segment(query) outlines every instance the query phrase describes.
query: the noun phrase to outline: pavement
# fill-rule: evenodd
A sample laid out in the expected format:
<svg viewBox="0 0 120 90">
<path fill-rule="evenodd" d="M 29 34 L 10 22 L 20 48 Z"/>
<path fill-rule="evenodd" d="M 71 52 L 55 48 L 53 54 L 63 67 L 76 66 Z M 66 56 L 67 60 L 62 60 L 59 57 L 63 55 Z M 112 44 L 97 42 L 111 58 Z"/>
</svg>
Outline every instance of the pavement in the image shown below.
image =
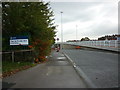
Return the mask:
<svg viewBox="0 0 120 90">
<path fill-rule="evenodd" d="M 78 74 L 75 70 L 72 65 L 69 61 L 62 53 L 63 52 L 59 52 L 53 51 L 49 57 L 48 60 L 48 62 L 42 64 L 38 64 L 37 66 L 30 68 L 26 70 L 24 70 L 13 75 L 9 77 L 4 78 L 2 82 L 3 86 L 3 88 L 87 88 L 87 86 L 85 82 L 83 80 Z"/>
</svg>

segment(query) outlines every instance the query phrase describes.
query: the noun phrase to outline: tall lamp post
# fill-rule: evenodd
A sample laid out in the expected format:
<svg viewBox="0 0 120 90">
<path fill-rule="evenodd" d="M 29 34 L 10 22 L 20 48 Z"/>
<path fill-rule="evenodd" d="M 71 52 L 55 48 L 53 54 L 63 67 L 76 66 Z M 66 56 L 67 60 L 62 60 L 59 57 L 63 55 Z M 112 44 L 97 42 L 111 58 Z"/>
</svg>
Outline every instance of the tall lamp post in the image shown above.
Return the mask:
<svg viewBox="0 0 120 90">
<path fill-rule="evenodd" d="M 76 26 L 76 42 L 77 40 L 77 24 Z"/>
<path fill-rule="evenodd" d="M 61 12 L 61 49 L 63 49 L 63 44 L 62 46 L 63 42 L 63 32 L 62 19 L 62 14 L 63 12 L 61 10 L 60 14 Z"/>
</svg>

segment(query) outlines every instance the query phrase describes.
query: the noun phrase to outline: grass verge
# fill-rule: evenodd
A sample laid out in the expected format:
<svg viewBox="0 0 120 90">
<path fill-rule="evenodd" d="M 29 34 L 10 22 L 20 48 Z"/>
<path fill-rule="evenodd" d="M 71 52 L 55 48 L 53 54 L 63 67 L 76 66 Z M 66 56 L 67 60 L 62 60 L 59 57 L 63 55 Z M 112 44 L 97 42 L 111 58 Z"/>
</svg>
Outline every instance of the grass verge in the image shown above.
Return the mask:
<svg viewBox="0 0 120 90">
<path fill-rule="evenodd" d="M 32 67 L 36 65 L 37 64 L 34 64 L 30 62 L 9 62 L 5 61 L 3 62 L 2 63 L 2 77 L 11 76 L 9 75 L 14 74 L 19 71 Z"/>
</svg>

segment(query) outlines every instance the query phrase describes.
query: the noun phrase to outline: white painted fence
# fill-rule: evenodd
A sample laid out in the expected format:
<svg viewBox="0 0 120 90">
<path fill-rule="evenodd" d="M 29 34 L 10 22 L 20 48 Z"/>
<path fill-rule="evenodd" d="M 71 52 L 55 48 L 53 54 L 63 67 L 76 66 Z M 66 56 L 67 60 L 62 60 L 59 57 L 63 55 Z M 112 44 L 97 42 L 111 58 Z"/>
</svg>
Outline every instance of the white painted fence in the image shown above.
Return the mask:
<svg viewBox="0 0 120 90">
<path fill-rule="evenodd" d="M 120 48 L 120 41 L 116 40 L 106 40 L 102 41 L 87 41 L 73 42 L 64 42 L 64 44 L 78 45 L 83 46 L 90 46 L 93 47 L 91 46 L 96 47 L 94 46 L 99 47 L 107 47 L 116 48 Z"/>
</svg>

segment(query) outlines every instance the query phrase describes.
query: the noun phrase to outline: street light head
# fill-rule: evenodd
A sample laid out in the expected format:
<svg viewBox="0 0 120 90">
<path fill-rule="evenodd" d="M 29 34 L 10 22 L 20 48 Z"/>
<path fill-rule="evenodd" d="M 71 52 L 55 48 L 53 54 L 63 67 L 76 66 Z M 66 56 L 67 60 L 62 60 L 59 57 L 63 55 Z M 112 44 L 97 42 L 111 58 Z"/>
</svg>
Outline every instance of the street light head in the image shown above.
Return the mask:
<svg viewBox="0 0 120 90">
<path fill-rule="evenodd" d="M 64 13 L 62 11 L 59 13 Z"/>
</svg>

